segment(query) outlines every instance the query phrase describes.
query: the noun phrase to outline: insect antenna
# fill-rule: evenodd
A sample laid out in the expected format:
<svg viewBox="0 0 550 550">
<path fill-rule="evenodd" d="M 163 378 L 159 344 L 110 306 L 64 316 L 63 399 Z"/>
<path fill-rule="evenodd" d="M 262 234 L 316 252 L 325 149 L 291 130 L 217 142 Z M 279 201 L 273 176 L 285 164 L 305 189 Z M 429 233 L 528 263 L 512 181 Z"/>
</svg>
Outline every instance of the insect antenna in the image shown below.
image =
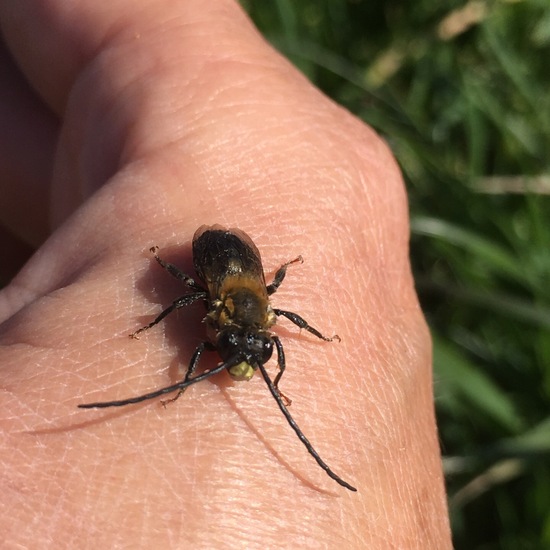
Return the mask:
<svg viewBox="0 0 550 550">
<path fill-rule="evenodd" d="M 105 402 L 100 402 L 84 404 L 79 404 L 78 407 L 83 409 L 100 408 L 115 407 L 138 403 L 147 400 L 155 398 L 178 390 L 182 390 L 192 385 L 217 374 L 225 369 L 230 368 L 240 361 L 234 359 L 220 364 L 213 369 L 192 378 L 164 388 L 136 397 L 120 400 Z"/>
<path fill-rule="evenodd" d="M 330 477 L 339 484 L 351 491 L 356 492 L 357 489 L 345 481 L 332 471 L 329 466 L 325 463 L 307 438 L 303 433 L 291 415 L 284 403 L 278 390 L 269 376 L 263 364 L 258 363 L 258 367 L 271 393 L 290 426 L 291 426 L 300 440 L 319 465 L 327 474 Z"/>
</svg>

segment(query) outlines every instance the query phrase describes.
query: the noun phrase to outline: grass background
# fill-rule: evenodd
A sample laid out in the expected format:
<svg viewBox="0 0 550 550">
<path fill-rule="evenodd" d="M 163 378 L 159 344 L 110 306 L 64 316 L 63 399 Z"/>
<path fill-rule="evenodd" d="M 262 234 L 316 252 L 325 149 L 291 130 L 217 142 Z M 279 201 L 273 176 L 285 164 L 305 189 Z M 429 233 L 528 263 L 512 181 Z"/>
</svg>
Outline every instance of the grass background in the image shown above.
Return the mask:
<svg viewBox="0 0 550 550">
<path fill-rule="evenodd" d="M 378 130 L 391 145 L 403 171 L 408 186 L 412 222 L 411 253 L 418 291 L 433 334 L 436 405 L 442 444 L 455 549 L 550 549 L 550 250 L 550 175 L 549 166 L 550 122 L 550 4 L 549 0 L 483 1 L 418 0 L 414 2 L 351 0 L 245 0 L 241 1 L 263 34 L 322 90 Z"/>
</svg>

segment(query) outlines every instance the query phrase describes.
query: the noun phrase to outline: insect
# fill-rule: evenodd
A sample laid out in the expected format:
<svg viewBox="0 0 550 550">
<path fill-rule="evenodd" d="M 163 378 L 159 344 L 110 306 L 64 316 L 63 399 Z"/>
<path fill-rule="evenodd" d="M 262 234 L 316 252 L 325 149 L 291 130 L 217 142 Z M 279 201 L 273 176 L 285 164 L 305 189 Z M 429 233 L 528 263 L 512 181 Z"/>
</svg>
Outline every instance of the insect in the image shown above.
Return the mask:
<svg viewBox="0 0 550 550">
<path fill-rule="evenodd" d="M 199 227 L 193 238 L 193 264 L 201 284 L 158 256 L 156 247 L 150 248 L 157 262 L 173 276 L 186 285 L 191 291 L 177 299 L 150 323 L 130 335 L 136 339 L 139 334 L 155 326 L 173 311 L 201 300 L 205 303 L 207 310 L 206 320 L 208 340 L 201 343 L 194 352 L 184 379 L 179 383 L 139 396 L 121 400 L 77 405 L 83 409 L 125 406 L 151 399 L 170 393 L 177 392 L 175 396 L 163 403 L 174 401 L 190 386 L 226 370 L 234 380 L 247 381 L 259 370 L 276 402 L 288 422 L 308 451 L 328 476 L 354 493 L 357 489 L 335 474 L 323 460 L 303 433 L 291 415 L 287 407 L 291 402 L 279 391 L 278 386 L 286 367 L 283 345 L 278 337 L 269 331 L 279 317 L 284 317 L 302 329 L 325 341 L 340 340 L 338 336 L 326 337 L 295 313 L 274 308 L 270 304 L 269 296 L 276 292 L 283 281 L 289 266 L 303 261 L 301 256 L 282 265 L 277 271 L 271 284 L 266 285 L 260 253 L 248 235 L 238 229 L 228 229 L 215 225 Z M 194 377 L 201 356 L 204 351 L 217 351 L 222 361 L 218 366 Z M 279 371 L 273 381 L 263 366 L 272 356 L 275 347 Z"/>
</svg>

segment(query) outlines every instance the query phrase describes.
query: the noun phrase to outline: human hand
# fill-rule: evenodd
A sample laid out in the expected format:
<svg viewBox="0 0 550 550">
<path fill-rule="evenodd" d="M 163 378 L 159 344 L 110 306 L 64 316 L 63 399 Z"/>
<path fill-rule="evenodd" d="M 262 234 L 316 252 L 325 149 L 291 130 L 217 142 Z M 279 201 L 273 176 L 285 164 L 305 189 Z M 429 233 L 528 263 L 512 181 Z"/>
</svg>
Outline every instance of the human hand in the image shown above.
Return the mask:
<svg viewBox="0 0 550 550">
<path fill-rule="evenodd" d="M 13 546 L 233 548 L 314 547 L 443 549 L 450 546 L 439 451 L 433 411 L 429 336 L 415 296 L 408 260 L 407 204 L 400 174 L 388 148 L 372 130 L 326 98 L 263 41 L 237 5 L 230 0 L 172 2 L 124 1 L 106 3 L 49 1 L 0 4 L 0 19 L 6 44 L 36 94 L 14 94 L 17 134 L 5 125 L 1 141 L 13 137 L 13 154 L 4 154 L 3 165 L 10 167 L 2 218 L 16 232 L 39 243 L 52 235 L 0 297 L 0 372 L 2 389 L 0 461 L 5 481 L 0 531 Z M 291 269 L 272 303 L 300 314 L 325 333 L 338 332 L 343 342 L 323 343 L 282 320 L 275 328 L 285 344 L 287 367 L 280 389 L 293 400 L 291 413 L 324 460 L 359 491 L 351 494 L 330 480 L 307 453 L 281 415 L 259 375 L 247 383 L 231 383 L 226 375 L 191 387 L 181 399 L 165 408 L 157 401 L 102 412 L 77 410 L 78 403 L 131 397 L 181 380 L 192 352 L 204 336 L 200 307 L 179 313 L 134 342 L 126 337 L 183 292 L 150 258 L 147 249 L 154 244 L 172 261 L 190 273 L 190 239 L 198 225 L 216 223 L 245 230 L 261 250 L 268 280 L 280 264 L 302 253 L 306 263 Z M 9 90 L 17 75 L 7 73 L 1 90 Z"/>
</svg>

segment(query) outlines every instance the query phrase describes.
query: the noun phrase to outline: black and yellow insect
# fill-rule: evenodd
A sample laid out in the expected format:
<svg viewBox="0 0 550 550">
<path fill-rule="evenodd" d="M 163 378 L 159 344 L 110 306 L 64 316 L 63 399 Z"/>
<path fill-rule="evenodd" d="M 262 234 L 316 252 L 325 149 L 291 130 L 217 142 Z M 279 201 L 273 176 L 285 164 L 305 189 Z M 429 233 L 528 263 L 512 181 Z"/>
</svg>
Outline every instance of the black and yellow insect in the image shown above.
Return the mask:
<svg viewBox="0 0 550 550">
<path fill-rule="evenodd" d="M 259 369 L 270 391 L 286 419 L 306 448 L 325 472 L 340 485 L 352 491 L 357 490 L 334 473 L 318 454 L 298 426 L 288 410 L 289 401 L 277 388 L 285 369 L 286 363 L 282 344 L 277 336 L 269 331 L 279 317 L 285 317 L 299 327 L 326 341 L 339 340 L 339 336 L 325 337 L 297 314 L 272 307 L 269 298 L 281 285 L 289 265 L 302 261 L 301 256 L 284 264 L 278 269 L 271 285 L 266 285 L 260 253 L 248 235 L 238 229 L 225 229 L 217 225 L 199 227 L 193 238 L 193 264 L 198 277 L 206 288 L 171 264 L 164 261 L 156 253 L 156 246 L 151 249 L 158 263 L 172 275 L 185 284 L 191 291 L 176 300 L 150 323 L 130 335 L 135 338 L 142 332 L 151 328 L 172 312 L 200 300 L 204 301 L 207 309 L 206 323 L 209 339 L 199 345 L 192 356 L 185 378 L 179 383 L 139 396 L 122 400 L 77 405 L 83 409 L 122 406 L 140 402 L 173 392 L 178 392 L 170 401 L 175 400 L 190 386 L 226 369 L 234 380 L 250 380 L 255 371 Z M 193 377 L 204 350 L 217 351 L 222 361 L 218 366 L 202 374 Z M 263 365 L 271 358 L 274 346 L 277 352 L 279 371 L 273 382 Z"/>
</svg>

